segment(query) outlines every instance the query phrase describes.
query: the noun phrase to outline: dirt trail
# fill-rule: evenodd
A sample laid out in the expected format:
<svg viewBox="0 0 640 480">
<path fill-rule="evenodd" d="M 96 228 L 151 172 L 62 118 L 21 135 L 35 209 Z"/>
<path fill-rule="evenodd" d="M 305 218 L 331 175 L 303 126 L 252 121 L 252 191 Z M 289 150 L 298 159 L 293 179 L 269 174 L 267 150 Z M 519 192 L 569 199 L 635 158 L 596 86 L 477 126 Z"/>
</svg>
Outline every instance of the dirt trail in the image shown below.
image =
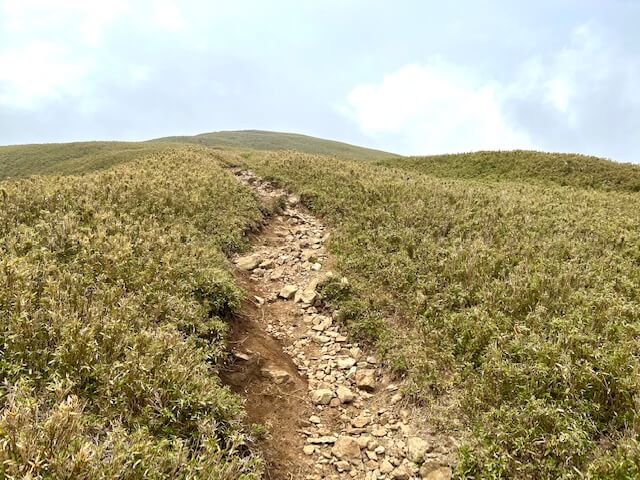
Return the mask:
<svg viewBox="0 0 640 480">
<path fill-rule="evenodd" d="M 318 220 L 300 207 L 298 199 L 247 172 L 236 170 L 235 174 L 265 201 L 286 197 L 286 207 L 282 213 L 271 218 L 254 242 L 253 251 L 248 255 L 235 259 L 239 281 L 251 296 L 239 315 L 232 334 L 234 361 L 222 375 L 223 380 L 246 399 L 246 407 L 251 421 L 266 425 L 269 432 L 263 448 L 267 466 L 267 478 L 275 480 L 301 479 L 312 480 L 350 478 L 367 480 L 382 479 L 418 479 L 441 480 L 450 478 L 455 440 L 427 431 L 419 411 L 410 407 L 390 374 L 378 360 L 351 341 L 335 320 L 335 315 L 322 301 L 316 287 L 329 273 L 330 259 L 324 245 L 329 236 L 328 229 Z"/>
</svg>

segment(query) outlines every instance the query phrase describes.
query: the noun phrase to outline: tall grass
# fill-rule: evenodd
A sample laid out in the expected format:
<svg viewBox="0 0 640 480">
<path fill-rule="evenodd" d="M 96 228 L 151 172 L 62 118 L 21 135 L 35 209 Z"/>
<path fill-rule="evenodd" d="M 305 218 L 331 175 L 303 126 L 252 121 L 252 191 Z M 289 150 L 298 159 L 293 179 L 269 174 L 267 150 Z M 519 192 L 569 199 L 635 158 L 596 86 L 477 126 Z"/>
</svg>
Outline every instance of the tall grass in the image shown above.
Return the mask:
<svg viewBox="0 0 640 480">
<path fill-rule="evenodd" d="M 460 395 L 460 414 L 474 433 L 474 439 L 461 450 L 460 478 L 637 478 L 640 453 L 638 445 L 640 386 L 640 197 L 634 194 L 512 182 L 483 182 L 443 178 L 382 166 L 291 153 L 285 154 L 254 154 L 245 161 L 251 168 L 301 194 L 304 203 L 335 226 L 331 248 L 338 260 L 338 268 L 349 277 L 351 289 L 327 288 L 355 333 L 374 340 L 399 371 L 407 375 L 416 396 L 427 401 L 435 395 Z"/>
<path fill-rule="evenodd" d="M 167 148 L 112 169 L 79 177 L 37 177 L 0 183 L 0 478 L 180 478 L 249 479 L 260 476 L 261 463 L 251 452 L 251 439 L 243 424 L 243 411 L 241 401 L 219 382 L 215 369 L 224 352 L 227 315 L 238 306 L 241 296 L 225 266 L 225 253 L 243 247 L 243 231 L 257 221 L 261 214 L 252 194 L 221 168 L 218 155 L 192 147 Z"/>
<path fill-rule="evenodd" d="M 19 178 L 37 174 L 41 175 L 48 174 L 83 174 L 104 169 L 133 160 L 141 156 L 157 153 L 167 148 L 167 145 L 159 145 L 144 143 L 122 142 L 78 142 L 74 143 L 24 145 L 12 146 L 0 146 L 0 180 L 11 178 Z"/>
<path fill-rule="evenodd" d="M 439 155 L 426 157 L 390 158 L 377 162 L 383 165 L 432 175 L 444 178 L 484 179 L 490 181 L 511 181 L 532 183 L 540 185 L 558 185 L 616 191 L 640 192 L 640 165 L 624 164 L 586 155 L 551 153 L 532 151 L 482 151 L 462 154 Z"/>
</svg>

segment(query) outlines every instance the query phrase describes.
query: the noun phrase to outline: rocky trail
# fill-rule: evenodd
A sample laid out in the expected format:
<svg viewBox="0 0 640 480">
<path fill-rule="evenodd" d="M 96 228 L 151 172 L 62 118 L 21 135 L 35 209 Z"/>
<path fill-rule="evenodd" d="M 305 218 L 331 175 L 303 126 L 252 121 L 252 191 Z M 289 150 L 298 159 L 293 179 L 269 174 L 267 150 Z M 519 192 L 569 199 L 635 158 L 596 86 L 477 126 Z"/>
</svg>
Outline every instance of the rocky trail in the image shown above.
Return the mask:
<svg viewBox="0 0 640 480">
<path fill-rule="evenodd" d="M 246 399 L 246 407 L 251 421 L 266 425 L 269 433 L 263 444 L 268 479 L 303 479 L 310 480 L 350 478 L 367 480 L 382 479 L 450 479 L 455 439 L 428 430 L 422 413 L 403 398 L 401 386 L 388 369 L 362 346 L 352 341 L 336 320 L 337 316 L 323 301 L 317 287 L 330 272 L 331 259 L 324 248 L 330 234 L 324 225 L 299 205 L 299 200 L 246 171 L 234 170 L 239 180 L 250 186 L 264 201 L 273 201 L 280 197 L 287 199 L 283 212 L 269 218 L 260 234 L 254 239 L 252 253 L 235 259 L 239 281 L 251 296 L 242 309 L 232 334 L 233 360 L 222 374 L 223 380 Z"/>
</svg>

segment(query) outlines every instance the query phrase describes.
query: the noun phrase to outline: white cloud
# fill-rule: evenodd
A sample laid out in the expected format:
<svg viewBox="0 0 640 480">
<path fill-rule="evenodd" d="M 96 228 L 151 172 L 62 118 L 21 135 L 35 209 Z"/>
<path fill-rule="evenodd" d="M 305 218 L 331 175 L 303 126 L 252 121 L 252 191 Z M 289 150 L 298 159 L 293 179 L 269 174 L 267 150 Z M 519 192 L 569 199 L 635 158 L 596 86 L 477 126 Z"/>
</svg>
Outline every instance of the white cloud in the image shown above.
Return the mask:
<svg viewBox="0 0 640 480">
<path fill-rule="evenodd" d="M 472 70 L 451 64 L 437 58 L 422 64 L 407 65 L 384 77 L 380 82 L 359 85 L 351 90 L 341 111 L 355 121 L 363 133 L 372 137 L 384 136 L 394 142 L 397 150 L 405 153 L 422 154 L 489 149 L 532 148 L 580 151 L 606 155 L 601 146 L 607 144 L 606 131 L 609 127 L 601 124 L 603 118 L 616 119 L 620 131 L 631 130 L 638 116 L 629 117 L 631 111 L 640 107 L 640 59 L 613 47 L 598 29 L 589 23 L 574 29 L 566 46 L 556 52 L 529 58 L 515 69 L 514 78 L 509 82 L 483 80 Z"/>
<path fill-rule="evenodd" d="M 432 153 L 455 152 L 484 149 L 526 148 L 532 145 L 525 134 L 511 127 L 501 111 L 503 87 L 496 83 L 482 82 L 474 78 L 473 73 L 447 63 L 439 59 L 433 59 L 425 65 L 408 65 L 387 76 L 378 84 L 367 84 L 358 86 L 349 93 L 346 106 L 342 111 L 356 121 L 364 133 L 373 136 L 381 134 L 398 137 L 401 143 L 399 147 L 407 153 Z"/>
<path fill-rule="evenodd" d="M 0 104 L 20 108 L 31 108 L 36 106 L 40 101 L 56 99 L 68 94 L 78 94 L 79 85 L 88 71 L 82 66 L 67 59 L 68 52 L 64 48 L 48 42 L 36 41 L 19 48 L 2 51 L 0 53 Z"/>
<path fill-rule="evenodd" d="M 108 27 L 124 15 L 130 12 L 129 0 L 111 0 L 107 2 L 95 0 L 5 0 L 0 2 L 0 18 L 6 29 L 16 34 L 22 33 L 28 36 L 45 37 L 64 37 L 78 35 L 82 41 L 90 45 L 96 45 L 102 42 L 103 36 Z"/>
<path fill-rule="evenodd" d="M 153 19 L 158 26 L 170 31 L 179 31 L 184 29 L 188 25 L 178 6 L 172 0 L 158 0 L 154 2 L 154 10 Z"/>
</svg>

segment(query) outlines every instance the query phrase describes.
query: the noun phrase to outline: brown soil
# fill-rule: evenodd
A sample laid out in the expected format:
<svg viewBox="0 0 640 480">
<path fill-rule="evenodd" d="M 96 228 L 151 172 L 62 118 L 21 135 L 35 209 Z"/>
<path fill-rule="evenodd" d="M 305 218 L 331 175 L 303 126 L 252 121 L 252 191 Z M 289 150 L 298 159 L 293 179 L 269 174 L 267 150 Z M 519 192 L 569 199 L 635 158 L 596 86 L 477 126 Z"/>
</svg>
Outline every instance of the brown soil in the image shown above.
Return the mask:
<svg viewBox="0 0 640 480">
<path fill-rule="evenodd" d="M 294 326 L 299 319 L 294 306 L 289 303 L 279 302 L 258 305 L 253 296 L 265 298 L 269 295 L 264 286 L 251 280 L 246 272 L 237 272 L 237 282 L 247 292 L 248 297 L 234 320 L 231 335 L 231 351 L 249 355 L 248 361 L 238 358 L 221 372 L 222 381 L 236 393 L 246 399 L 245 407 L 251 422 L 265 425 L 269 432 L 261 448 L 266 462 L 266 478 L 270 480 L 302 479 L 308 461 L 303 453 L 304 437 L 293 433 L 305 428 L 309 423 L 305 420 L 314 412 L 307 399 L 307 380 L 300 375 L 290 356 L 283 351 L 281 342 L 266 332 L 265 327 L 269 318 L 287 319 Z M 289 372 L 290 379 L 285 385 L 277 385 L 260 371 L 268 366 Z M 268 238 L 271 225 L 264 228 L 264 238 Z"/>
</svg>

